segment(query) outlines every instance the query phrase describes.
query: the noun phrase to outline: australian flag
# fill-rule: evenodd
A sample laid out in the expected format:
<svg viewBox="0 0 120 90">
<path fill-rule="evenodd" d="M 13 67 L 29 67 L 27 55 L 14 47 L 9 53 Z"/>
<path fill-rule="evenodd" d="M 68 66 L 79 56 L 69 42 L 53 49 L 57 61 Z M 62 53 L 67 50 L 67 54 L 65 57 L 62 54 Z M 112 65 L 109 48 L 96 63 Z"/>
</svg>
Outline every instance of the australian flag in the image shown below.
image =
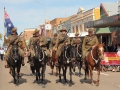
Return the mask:
<svg viewBox="0 0 120 90">
<path fill-rule="evenodd" d="M 7 29 L 7 34 L 6 32 L 7 37 L 11 34 L 12 30 L 12 29 L 14 26 L 11 20 L 10 19 L 10 18 L 6 11 L 5 12 L 5 20 L 4 25 Z"/>
</svg>

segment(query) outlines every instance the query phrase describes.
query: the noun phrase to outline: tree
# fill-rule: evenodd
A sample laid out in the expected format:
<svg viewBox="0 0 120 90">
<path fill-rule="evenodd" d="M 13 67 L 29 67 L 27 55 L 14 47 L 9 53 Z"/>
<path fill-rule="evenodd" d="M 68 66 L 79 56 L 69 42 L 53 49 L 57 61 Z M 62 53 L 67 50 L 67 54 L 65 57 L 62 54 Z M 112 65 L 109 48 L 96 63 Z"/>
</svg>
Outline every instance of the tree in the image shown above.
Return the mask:
<svg viewBox="0 0 120 90">
<path fill-rule="evenodd" d="M 2 40 L 2 33 L 0 33 L 0 40 Z"/>
</svg>

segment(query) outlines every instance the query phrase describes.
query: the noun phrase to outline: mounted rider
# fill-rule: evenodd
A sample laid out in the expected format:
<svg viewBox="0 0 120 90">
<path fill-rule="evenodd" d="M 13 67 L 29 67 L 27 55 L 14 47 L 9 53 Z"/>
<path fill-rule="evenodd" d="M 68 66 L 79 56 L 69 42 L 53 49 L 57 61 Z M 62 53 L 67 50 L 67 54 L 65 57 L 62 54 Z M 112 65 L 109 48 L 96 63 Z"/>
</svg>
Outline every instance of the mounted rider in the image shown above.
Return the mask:
<svg viewBox="0 0 120 90">
<path fill-rule="evenodd" d="M 28 45 L 29 54 L 28 54 L 31 58 L 31 55 L 30 54 L 33 49 L 34 45 L 33 47 L 35 38 L 37 38 L 35 35 L 35 30 L 32 34 L 34 35 L 31 37 L 30 37 Z M 27 62 L 28 63 L 31 61 L 30 58 L 29 58 Z"/>
<path fill-rule="evenodd" d="M 56 43 L 57 37 L 58 36 L 56 32 L 54 35 L 54 38 L 51 39 L 50 47 L 51 51 L 54 47 Z"/>
<path fill-rule="evenodd" d="M 12 45 L 14 44 L 18 44 L 19 48 L 18 49 L 19 53 L 22 57 L 22 65 L 23 67 L 25 63 L 24 62 L 24 50 L 21 49 L 21 46 L 22 42 L 20 38 L 17 34 L 17 28 L 15 27 L 13 28 L 12 29 L 12 34 L 8 36 L 8 38 L 7 40 L 4 35 L 4 41 L 4 42 L 8 44 L 7 53 L 6 51 L 5 58 L 5 67 L 9 67 L 7 60 L 8 62 L 8 58 L 10 54 L 11 48 L 12 50 Z"/>
<path fill-rule="evenodd" d="M 62 28 L 60 31 L 61 33 L 57 38 L 54 49 L 56 52 L 57 50 L 56 55 L 56 64 L 58 67 L 58 59 L 61 54 L 62 49 L 64 45 L 69 45 L 70 43 L 70 39 L 66 32 L 67 32 L 66 28 Z"/>
<path fill-rule="evenodd" d="M 84 37 L 83 43 L 82 46 L 82 68 L 85 69 L 86 68 L 85 63 L 87 53 L 92 49 L 98 44 L 98 40 L 96 35 L 93 34 L 93 33 L 95 29 L 93 28 L 89 28 L 88 31 L 88 35 Z"/>
<path fill-rule="evenodd" d="M 77 48 L 81 43 L 82 42 L 79 36 L 79 33 L 76 33 L 74 38 L 72 39 L 71 44 L 73 46 Z"/>
<path fill-rule="evenodd" d="M 39 42 L 40 47 L 41 45 L 42 50 L 44 50 L 47 57 L 49 58 L 50 56 L 49 51 L 48 51 L 46 46 L 47 44 L 47 40 L 43 35 L 42 37 L 39 33 L 39 30 L 36 29 L 35 32 L 35 39 L 34 37 L 31 41 L 32 48 L 31 49 L 31 59 L 33 60 L 34 55 L 35 57 L 35 52 L 33 46 L 35 42 Z"/>
</svg>

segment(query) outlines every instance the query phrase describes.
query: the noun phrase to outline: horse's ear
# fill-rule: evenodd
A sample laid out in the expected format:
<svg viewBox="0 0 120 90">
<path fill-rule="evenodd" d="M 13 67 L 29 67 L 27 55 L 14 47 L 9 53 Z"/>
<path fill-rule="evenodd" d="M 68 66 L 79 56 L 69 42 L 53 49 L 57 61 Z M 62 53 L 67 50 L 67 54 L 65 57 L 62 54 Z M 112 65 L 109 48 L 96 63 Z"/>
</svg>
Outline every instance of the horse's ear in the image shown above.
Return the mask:
<svg viewBox="0 0 120 90">
<path fill-rule="evenodd" d="M 102 43 L 103 46 L 106 44 Z"/>
</svg>

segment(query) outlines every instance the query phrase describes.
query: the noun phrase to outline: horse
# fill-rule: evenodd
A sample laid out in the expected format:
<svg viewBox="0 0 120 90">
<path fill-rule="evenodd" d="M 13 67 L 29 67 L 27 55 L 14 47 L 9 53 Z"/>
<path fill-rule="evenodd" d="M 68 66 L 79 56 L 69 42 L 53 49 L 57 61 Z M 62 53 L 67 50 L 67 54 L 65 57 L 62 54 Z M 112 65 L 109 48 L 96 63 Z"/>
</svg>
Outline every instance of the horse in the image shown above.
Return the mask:
<svg viewBox="0 0 120 90">
<path fill-rule="evenodd" d="M 100 75 L 101 67 L 100 68 L 101 64 L 100 66 L 101 60 L 104 60 L 104 47 L 103 49 L 104 43 L 103 44 L 99 44 L 89 51 L 87 55 L 86 54 L 86 58 L 85 65 L 86 65 L 85 72 L 85 78 L 84 78 L 86 81 L 87 77 L 88 75 L 89 77 L 89 69 L 90 71 L 91 84 L 94 85 L 93 78 L 93 69 L 96 68 L 98 75 L 97 81 L 96 84 L 98 87 L 100 79 Z"/>
<path fill-rule="evenodd" d="M 60 55 L 58 59 L 58 62 L 59 66 L 58 64 L 59 72 L 59 82 L 61 82 L 61 67 L 63 71 L 63 75 L 65 82 L 66 83 L 67 83 L 66 76 L 67 67 L 69 66 L 70 82 L 71 84 L 72 82 L 72 61 L 76 60 L 75 59 L 75 48 L 73 46 L 69 45 L 65 46 L 65 44 L 62 49 L 61 55 Z"/>
<path fill-rule="evenodd" d="M 82 43 L 80 43 L 76 48 L 76 56 L 75 61 L 73 65 L 73 71 L 75 75 L 75 67 L 77 66 L 79 71 L 78 75 L 81 76 L 81 72 L 82 62 Z"/>
<path fill-rule="evenodd" d="M 56 51 L 52 51 L 52 56 L 50 60 L 50 66 L 52 70 L 52 76 L 54 73 L 54 68 L 56 60 Z M 56 77 L 58 74 L 58 67 L 56 65 Z"/>
<path fill-rule="evenodd" d="M 8 63 L 12 72 L 11 73 L 13 77 L 14 80 L 14 84 L 16 84 L 17 80 L 19 83 L 19 78 L 20 76 L 19 75 L 21 67 L 22 58 L 19 53 L 18 49 L 18 45 L 17 44 L 13 44 L 15 45 L 12 45 L 12 49 L 10 50 L 10 54 L 8 59 Z M 16 68 L 17 70 L 18 71 L 15 70 Z"/>
<path fill-rule="evenodd" d="M 41 80 L 43 84 L 45 77 L 46 64 L 48 60 L 47 56 L 46 55 L 44 50 L 42 50 L 41 46 L 38 46 L 40 45 L 36 42 L 35 41 L 34 48 L 35 53 L 34 60 L 34 64 L 36 71 L 36 80 L 37 82 L 39 78 L 40 81 L 40 74 L 42 77 L 42 79 Z M 40 72 L 40 68 L 42 68 L 41 71 L 41 73 Z"/>
</svg>

